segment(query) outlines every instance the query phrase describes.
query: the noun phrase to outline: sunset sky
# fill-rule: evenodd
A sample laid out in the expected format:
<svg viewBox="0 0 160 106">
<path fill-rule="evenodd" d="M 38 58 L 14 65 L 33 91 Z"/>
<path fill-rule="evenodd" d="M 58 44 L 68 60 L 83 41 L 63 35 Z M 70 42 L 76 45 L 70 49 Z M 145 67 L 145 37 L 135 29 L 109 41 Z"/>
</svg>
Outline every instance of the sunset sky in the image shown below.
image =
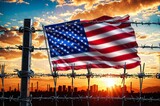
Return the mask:
<svg viewBox="0 0 160 106">
<path fill-rule="evenodd" d="M 30 18 L 33 22 L 33 26 L 37 29 L 42 29 L 42 25 L 46 25 L 59 23 L 68 21 L 76 19 L 86 19 L 88 20 L 97 18 L 104 15 L 111 16 L 119 16 L 130 15 L 130 21 L 145 22 L 160 22 L 160 0 L 71 0 L 73 1 L 68 3 L 64 2 L 70 0 L 9 0 L 0 0 L 0 30 L 5 29 L 17 29 L 21 26 L 23 26 L 23 19 Z M 139 25 L 137 26 L 133 24 L 132 26 L 135 30 L 137 42 L 139 46 L 144 45 L 150 45 L 158 46 L 160 43 L 160 25 Z M 160 55 L 160 49 L 142 49 L 138 48 L 138 54 L 141 59 L 141 63 L 146 63 L 145 70 L 146 73 L 155 73 L 159 72 L 160 68 L 159 58 L 158 55 Z M 13 50 L 9 51 L 5 50 L 0 50 L 0 64 L 6 64 L 5 73 L 13 73 L 14 69 L 18 69 L 21 70 L 21 62 L 22 52 L 19 50 Z M 35 50 L 32 54 L 31 69 L 36 73 L 50 73 L 50 68 L 48 60 L 47 52 L 45 51 Z M 11 47 L 15 47 L 15 45 L 22 45 L 23 33 L 14 31 L 10 32 L 0 32 L 0 47 L 5 47 L 9 46 Z M 115 84 L 120 85 L 122 80 L 119 78 L 110 79 L 104 78 L 92 78 L 91 81 L 91 85 L 97 83 L 98 80 L 99 89 L 106 89 L 108 81 L 113 81 Z M 43 32 L 37 32 L 32 34 L 32 42 L 34 47 L 46 47 L 45 45 Z M 45 89 L 47 88 L 47 84 L 53 85 L 53 81 L 51 77 L 43 78 L 31 78 L 31 82 L 35 83 L 35 85 L 38 80 L 40 84 L 40 88 Z M 160 80 L 153 78 L 144 78 L 143 88 L 151 87 L 160 86 Z M 116 69 L 111 68 L 107 69 L 90 69 L 94 73 L 113 73 L 118 74 L 123 73 L 123 69 Z M 7 91 L 9 86 L 17 87 L 17 83 L 21 80 L 18 78 L 5 78 L 5 88 Z M 133 88 L 139 89 L 139 78 L 127 78 L 126 81 L 128 87 L 132 80 Z M 87 86 L 87 79 L 75 78 L 75 86 L 83 88 L 81 87 Z M 71 85 L 71 79 L 62 77 L 58 79 L 58 85 Z M 127 70 L 127 73 L 132 74 L 137 74 L 139 71 L 139 67 L 135 67 L 137 68 Z M 87 71 L 83 69 L 84 70 L 77 70 L 76 73 L 87 73 Z M 71 71 L 65 72 L 58 72 L 61 73 L 70 73 Z M 0 89 L 1 87 L 1 81 L 0 83 Z"/>
</svg>

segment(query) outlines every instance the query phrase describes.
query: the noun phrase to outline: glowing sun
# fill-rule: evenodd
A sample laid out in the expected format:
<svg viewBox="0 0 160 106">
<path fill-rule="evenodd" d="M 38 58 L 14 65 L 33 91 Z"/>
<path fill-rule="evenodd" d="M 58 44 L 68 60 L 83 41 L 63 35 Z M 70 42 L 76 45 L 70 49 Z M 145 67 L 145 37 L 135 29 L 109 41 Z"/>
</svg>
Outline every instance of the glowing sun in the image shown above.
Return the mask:
<svg viewBox="0 0 160 106">
<path fill-rule="evenodd" d="M 114 79 L 112 78 L 106 78 L 106 82 L 105 80 L 107 87 L 113 87 L 116 83 Z"/>
</svg>

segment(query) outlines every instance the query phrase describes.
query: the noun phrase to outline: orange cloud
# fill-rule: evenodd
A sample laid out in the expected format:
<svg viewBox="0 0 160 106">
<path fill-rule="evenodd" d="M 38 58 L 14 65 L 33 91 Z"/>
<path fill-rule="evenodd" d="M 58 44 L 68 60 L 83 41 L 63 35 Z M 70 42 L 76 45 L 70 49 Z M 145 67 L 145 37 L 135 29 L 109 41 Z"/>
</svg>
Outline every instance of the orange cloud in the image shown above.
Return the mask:
<svg viewBox="0 0 160 106">
<path fill-rule="evenodd" d="M 3 47 L 7 46 L 22 45 L 23 39 L 23 33 L 19 33 L 18 31 L 7 31 L 9 32 L 4 32 L 4 33 L 0 35 L 0 41 L 1 45 L 0 46 L 4 46 Z M 34 42 L 36 42 L 36 46 L 40 46 L 44 41 L 44 36 L 43 35 L 39 35 L 39 33 L 37 32 L 33 33 L 32 34 L 33 45 L 35 46 Z M 39 26 L 39 22 L 35 22 L 33 25 L 33 26 L 38 27 Z M 0 26 L 0 30 L 9 30 L 7 28 Z M 18 29 L 17 26 L 12 26 L 12 29 Z"/>
<path fill-rule="evenodd" d="M 38 53 L 32 54 L 32 56 L 33 58 L 38 59 L 46 59 L 48 57 L 40 52 L 36 52 Z"/>
<path fill-rule="evenodd" d="M 36 46 L 40 46 L 44 41 L 45 39 L 43 35 L 39 36 L 34 40 L 39 42 L 38 43 Z"/>
<path fill-rule="evenodd" d="M 139 33 L 136 33 L 136 38 L 140 40 L 148 39 L 149 37 L 149 35 L 143 35 Z"/>
<path fill-rule="evenodd" d="M 1 50 L 0 53 L 0 58 L 4 59 L 9 60 L 17 59 L 22 57 L 22 51 L 18 50 L 19 51 L 13 51 Z M 32 54 L 32 58 L 37 59 L 46 59 L 47 57 L 47 56 L 40 52 L 39 52 Z"/>
<path fill-rule="evenodd" d="M 8 32 L 3 32 L 5 33 L 1 35 L 0 38 L 0 42 L 11 45 L 18 45 L 22 44 L 22 33 L 20 33 L 15 31 L 12 31 Z"/>
<path fill-rule="evenodd" d="M 84 18 L 89 20 L 90 19 L 98 18 L 99 17 L 105 15 L 112 16 L 116 16 L 128 14 L 135 14 L 139 12 L 144 9 L 151 8 L 152 8 L 159 5 L 160 4 L 160 0 L 122 0 L 119 2 L 113 2 L 106 4 L 100 4 L 94 7 L 94 9 L 86 11 L 79 13 L 76 14 L 71 17 L 71 19 L 84 19 Z"/>
<path fill-rule="evenodd" d="M 11 51 L 1 50 L 0 53 L 0 58 L 5 58 L 3 59 L 9 60 L 13 59 L 20 58 L 22 54 L 20 51 Z"/>
<path fill-rule="evenodd" d="M 3 0 L 4 2 L 13 3 L 21 3 L 28 4 L 30 3 L 23 1 L 25 0 Z"/>
</svg>

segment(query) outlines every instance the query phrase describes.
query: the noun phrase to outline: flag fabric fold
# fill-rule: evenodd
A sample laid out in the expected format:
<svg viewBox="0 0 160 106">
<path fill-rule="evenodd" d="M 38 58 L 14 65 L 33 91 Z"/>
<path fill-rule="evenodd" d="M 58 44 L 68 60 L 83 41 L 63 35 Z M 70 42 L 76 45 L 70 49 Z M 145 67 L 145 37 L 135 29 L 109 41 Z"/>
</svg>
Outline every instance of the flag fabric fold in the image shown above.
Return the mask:
<svg viewBox="0 0 160 106">
<path fill-rule="evenodd" d="M 84 20 L 86 21 L 75 20 L 58 24 L 56 24 L 44 26 L 45 35 L 46 35 L 49 48 L 50 58 L 52 64 L 56 64 L 57 66 L 57 70 L 67 70 L 72 69 L 71 65 L 75 64 L 74 70 L 75 68 L 75 70 L 88 68 L 87 67 L 88 63 L 91 69 L 92 68 L 123 68 L 125 63 L 126 63 L 126 68 L 129 69 L 133 68 L 139 65 L 140 63 L 140 59 L 137 53 L 136 47 L 138 46 L 136 40 L 135 33 L 129 22 L 129 16 L 127 15 L 123 17 L 113 17 L 103 16 L 99 18 L 92 20 Z"/>
</svg>

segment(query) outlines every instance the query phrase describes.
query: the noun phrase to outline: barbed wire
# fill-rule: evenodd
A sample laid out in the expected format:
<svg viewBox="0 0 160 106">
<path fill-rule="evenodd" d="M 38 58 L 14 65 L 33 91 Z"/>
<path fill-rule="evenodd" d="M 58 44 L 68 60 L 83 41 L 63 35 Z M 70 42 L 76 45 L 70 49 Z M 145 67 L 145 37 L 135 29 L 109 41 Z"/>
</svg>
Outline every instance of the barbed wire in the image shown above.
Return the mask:
<svg viewBox="0 0 160 106">
<path fill-rule="evenodd" d="M 99 74 L 91 73 L 90 77 L 93 78 L 102 78 L 104 77 L 109 78 L 107 77 L 116 78 L 120 78 L 124 77 L 124 75 L 122 74 Z M 71 77 L 78 78 L 87 78 L 88 76 L 88 74 L 77 74 L 75 73 L 73 77 L 72 73 L 67 74 L 65 73 L 59 73 L 59 74 L 57 73 L 56 77 L 64 77 L 73 78 Z M 14 78 L 18 77 L 22 77 L 20 73 L 20 71 L 16 73 L 10 73 L 0 74 L 0 78 L 4 77 L 7 78 L 11 78 L 15 77 Z M 55 77 L 55 75 L 51 74 L 36 73 L 29 76 L 33 78 L 36 77 L 34 78 L 39 77 Z M 159 76 L 160 78 L 160 73 L 145 73 L 143 77 L 148 78 L 155 78 L 160 79 Z M 130 74 L 126 73 L 125 75 L 126 78 L 138 78 L 140 77 L 139 74 Z"/>
<path fill-rule="evenodd" d="M 160 25 L 159 19 L 158 22 L 138 22 L 134 21 L 136 22 L 131 22 L 129 21 L 125 22 L 111 21 L 91 21 L 83 22 L 79 22 L 79 24 L 83 24 L 94 23 L 113 23 L 118 22 L 119 23 L 126 24 L 130 23 L 131 24 L 135 24 L 138 28 L 138 25 Z M 34 33 L 35 32 L 40 32 L 45 30 L 41 29 L 35 29 L 33 26 L 31 29 L 20 27 L 18 28 L 20 29 L 10 29 L 12 30 L 5 29 L 1 29 L 0 32 L 5 32 L 16 31 L 23 32 L 25 30 L 29 30 L 29 31 Z M 66 25 L 71 25 L 75 23 L 72 23 L 66 22 Z"/>
<path fill-rule="evenodd" d="M 56 100 L 54 101 L 61 100 L 67 100 L 65 101 L 72 100 L 82 100 L 80 101 L 85 100 L 89 100 L 87 99 L 94 100 L 98 100 L 96 101 L 103 100 L 117 100 L 132 101 L 137 101 L 137 102 L 141 101 L 144 102 L 142 101 L 147 102 L 145 101 L 150 102 L 160 102 L 160 98 L 156 98 L 150 97 L 151 98 L 139 97 L 124 97 L 126 96 L 122 97 L 114 97 L 108 96 L 104 97 L 100 96 L 97 97 L 93 96 L 80 96 L 80 95 L 76 97 L 72 97 L 62 96 L 64 97 L 57 96 L 43 97 L 44 96 L 36 97 L 32 97 L 32 95 L 28 98 L 24 99 L 24 98 L 22 99 L 19 97 L 16 98 L 12 96 L 8 97 L 0 97 L 0 100 L 6 100 L 18 102 L 22 101 L 26 101 L 31 102 L 33 100 L 40 100 L 38 101 L 45 100 L 53 100 L 51 101 Z"/>
<path fill-rule="evenodd" d="M 48 50 L 51 48 L 41 47 L 33 47 L 35 46 L 28 47 L 24 47 L 21 45 L 15 45 L 15 47 L 9 47 L 11 46 L 3 47 L 0 46 L 0 50 L 9 50 L 7 51 L 17 49 L 21 50 L 24 49 L 37 50 Z M 153 44 L 149 46 L 150 45 L 143 44 L 145 45 L 141 45 L 136 48 L 146 49 L 144 48 L 153 49 L 160 49 L 160 43 L 159 46 L 157 46 L 153 45 Z"/>
</svg>

